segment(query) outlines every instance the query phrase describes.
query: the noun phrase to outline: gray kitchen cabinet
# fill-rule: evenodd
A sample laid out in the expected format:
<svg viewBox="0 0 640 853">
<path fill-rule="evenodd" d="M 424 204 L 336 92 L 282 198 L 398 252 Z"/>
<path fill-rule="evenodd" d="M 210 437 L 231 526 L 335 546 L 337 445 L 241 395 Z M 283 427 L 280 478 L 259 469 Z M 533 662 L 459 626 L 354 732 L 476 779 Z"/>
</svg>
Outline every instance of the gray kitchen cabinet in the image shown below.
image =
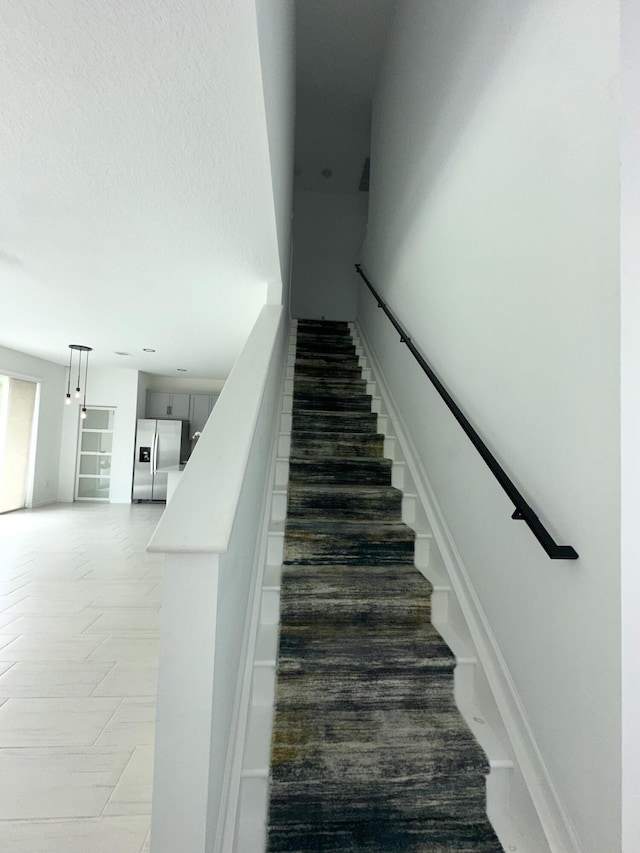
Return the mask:
<svg viewBox="0 0 640 853">
<path fill-rule="evenodd" d="M 148 390 L 147 394 L 146 418 L 163 419 L 169 418 L 180 419 L 189 420 L 190 401 L 190 395 L 187 393 L 173 393 Z"/>
<path fill-rule="evenodd" d="M 202 432 L 217 399 L 218 395 L 200 394 L 190 394 L 190 401 L 189 417 L 191 437 L 196 432 Z"/>
</svg>

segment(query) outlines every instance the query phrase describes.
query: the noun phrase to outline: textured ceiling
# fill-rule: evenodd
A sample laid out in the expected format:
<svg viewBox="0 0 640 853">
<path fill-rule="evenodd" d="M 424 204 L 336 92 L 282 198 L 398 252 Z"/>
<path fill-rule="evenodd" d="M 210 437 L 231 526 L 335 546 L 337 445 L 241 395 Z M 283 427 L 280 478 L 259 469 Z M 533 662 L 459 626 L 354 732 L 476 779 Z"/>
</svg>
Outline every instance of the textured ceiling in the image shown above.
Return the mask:
<svg viewBox="0 0 640 853">
<path fill-rule="evenodd" d="M 364 160 L 369 153 L 371 102 L 380 63 L 396 7 L 394 0 L 296 0 L 297 75 L 295 173 L 295 186 L 297 190 L 340 193 L 356 193 L 358 189 Z M 332 177 L 321 176 L 322 169 L 331 169 Z"/>
<path fill-rule="evenodd" d="M 267 284 L 280 278 L 255 17 L 255 0 L 4 0 L 0 5 L 0 114 L 2 118 L 0 172 L 0 344 L 66 364 L 69 342 L 93 346 L 92 363 L 134 367 L 175 376 L 179 367 L 198 377 L 226 377 L 266 297 Z M 142 353 L 143 346 L 157 349 L 155 354 Z M 130 358 L 113 355 L 115 351 L 130 352 Z"/>
</svg>

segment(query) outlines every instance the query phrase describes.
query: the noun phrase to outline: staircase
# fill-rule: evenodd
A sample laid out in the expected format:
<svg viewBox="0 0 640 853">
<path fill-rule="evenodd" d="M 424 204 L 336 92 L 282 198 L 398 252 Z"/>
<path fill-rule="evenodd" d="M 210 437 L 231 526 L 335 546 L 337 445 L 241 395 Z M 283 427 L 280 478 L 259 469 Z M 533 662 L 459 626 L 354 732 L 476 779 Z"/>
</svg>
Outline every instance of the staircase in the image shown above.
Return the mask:
<svg viewBox="0 0 640 853">
<path fill-rule="evenodd" d="M 380 435 L 347 324 L 299 320 L 295 366 L 287 515 L 280 597 L 280 626 L 276 703 L 272 745 L 267 849 L 270 853 L 332 851 L 496 853 L 503 850 L 486 817 L 485 779 L 489 763 L 459 714 L 453 699 L 454 656 L 430 622 L 431 586 L 415 568 L 415 533 L 401 519 L 402 493 L 392 486 L 392 462 L 383 457 L 384 437 Z"/>
</svg>

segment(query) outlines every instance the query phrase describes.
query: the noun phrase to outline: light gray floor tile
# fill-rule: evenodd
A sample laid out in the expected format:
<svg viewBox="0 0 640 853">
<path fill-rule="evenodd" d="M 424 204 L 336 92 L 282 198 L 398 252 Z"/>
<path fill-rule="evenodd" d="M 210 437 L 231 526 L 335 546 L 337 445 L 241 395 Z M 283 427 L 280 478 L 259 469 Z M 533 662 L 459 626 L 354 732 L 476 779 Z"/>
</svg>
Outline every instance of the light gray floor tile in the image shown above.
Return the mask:
<svg viewBox="0 0 640 853">
<path fill-rule="evenodd" d="M 118 663 L 114 665 L 101 683 L 97 686 L 92 695 L 99 696 L 146 697 L 156 697 L 157 691 L 158 670 L 157 665 L 146 665 L 133 663 Z"/>
<path fill-rule="evenodd" d="M 0 820 L 57 817 L 99 817 L 131 757 L 131 752 L 124 750 L 94 747 L 89 749 L 0 749 Z"/>
<path fill-rule="evenodd" d="M 58 581 L 65 582 L 82 581 L 88 570 L 84 567 L 78 568 L 72 568 L 61 565 L 57 567 L 53 567 L 43 564 L 29 567 L 28 574 L 29 580 L 34 581 L 42 580 L 48 582 Z"/>
<path fill-rule="evenodd" d="M 9 581 L 2 579 L 3 576 L 0 570 L 0 610 L 2 610 L 2 601 L 5 595 L 14 595 L 19 592 L 21 588 L 25 585 L 26 581 L 16 580 Z"/>
<path fill-rule="evenodd" d="M 137 746 L 134 751 L 109 801 L 104 810 L 104 815 L 150 814 L 153 770 L 153 746 Z"/>
<path fill-rule="evenodd" d="M 52 598 L 45 596 L 23 595 L 20 601 L 14 604 L 8 609 L 3 612 L 3 615 L 13 613 L 17 615 L 30 614 L 48 615 L 52 616 L 57 615 L 74 615 L 79 613 L 88 606 L 87 600 L 79 599 Z"/>
<path fill-rule="evenodd" d="M 132 748 L 139 745 L 153 745 L 155 730 L 155 699 L 130 698 L 123 700 L 96 742 L 96 746 L 127 746 Z"/>
<path fill-rule="evenodd" d="M 87 578 L 88 579 L 100 582 L 111 582 L 115 581 L 126 582 L 140 582 L 144 581 L 144 576 L 148 573 L 148 569 L 144 566 L 140 566 L 128 560 L 109 558 L 108 560 L 98 562 L 94 560 L 90 560 L 85 567 L 88 571 Z"/>
<path fill-rule="evenodd" d="M 74 637 L 61 637 L 47 638 L 45 642 L 41 636 L 28 635 L 12 638 L 4 635 L 0 635 L 0 661 L 8 660 L 15 661 L 65 661 L 83 661 L 97 648 L 104 638 L 97 635 L 78 635 Z M 6 636 L 9 640 L 8 644 L 4 644 L 3 639 Z"/>
<path fill-rule="evenodd" d="M 2 633 L 0 636 L 0 661 L 7 659 L 10 660 L 16 660 L 13 658 L 4 658 L 1 654 L 2 650 L 17 639 L 18 639 L 17 635 L 12 634 L 8 633 Z"/>
<path fill-rule="evenodd" d="M 20 614 L 8 612 L 4 611 L 6 612 L 0 613 L 0 631 L 4 631 L 8 626 L 16 621 L 16 619 L 20 618 Z"/>
<path fill-rule="evenodd" d="M 0 747 L 89 746 L 94 743 L 113 715 L 119 704 L 120 700 L 116 698 L 100 697 L 76 698 L 10 698 L 0 709 Z"/>
<path fill-rule="evenodd" d="M 91 585 L 91 589 L 94 597 L 106 596 L 116 596 L 120 595 L 129 596 L 146 596 L 154 590 L 156 584 L 147 580 L 141 581 L 137 580 L 128 582 L 124 582 L 121 577 L 116 577 L 111 581 L 100 580 L 98 581 L 94 580 Z"/>
<path fill-rule="evenodd" d="M 116 634 L 121 633 L 136 634 L 141 633 L 159 636 L 160 622 L 159 614 L 157 608 L 135 609 L 114 609 L 97 616 L 92 624 L 85 629 L 86 633 Z"/>
<path fill-rule="evenodd" d="M 54 636 L 79 634 L 93 626 L 100 615 L 86 611 L 75 615 L 68 615 L 28 614 L 20 616 L 11 623 L 11 631 L 20 635 L 41 635 Z M 103 631 L 91 631 L 95 633 L 109 634 L 108 630 Z"/>
<path fill-rule="evenodd" d="M 158 609 L 159 605 L 155 600 L 156 596 L 152 593 L 139 595 L 118 593 L 112 594 L 105 592 L 101 592 L 87 607 L 104 612 L 113 609 L 143 609 L 147 608 Z"/>
<path fill-rule="evenodd" d="M 148 829 L 149 819 L 144 816 L 81 818 L 63 820 L 5 821 L 0 825 L 0 850 L 9 853 L 140 853 L 149 836 Z"/>
<path fill-rule="evenodd" d="M 14 607 L 27 597 L 26 593 L 18 591 L 13 591 L 0 594 L 0 613 L 4 613 L 9 609 Z"/>
<path fill-rule="evenodd" d="M 145 638 L 125 636 L 108 636 L 98 647 L 89 654 L 88 659 L 118 662 L 131 662 L 156 664 L 158 659 L 158 638 Z M 0 660 L 4 651 L 0 650 Z"/>
<path fill-rule="evenodd" d="M 95 689 L 105 678 L 113 667 L 110 663 L 91 663 L 67 661 L 41 662 L 20 661 L 14 664 L 9 671 L 10 664 L 0 664 L 0 697 L 64 698 L 75 697 L 88 697 L 93 695 Z M 118 694 L 99 694 L 113 696 Z M 8 671 L 2 671 L 5 665 Z"/>
<path fill-rule="evenodd" d="M 22 588 L 21 588 L 25 595 L 42 596 L 50 598 L 56 598 L 80 600 L 85 601 L 88 603 L 95 598 L 96 594 L 93 589 L 93 584 L 80 580 L 75 582 L 67 580 L 65 581 L 59 581 L 36 579 L 38 580 L 28 580 Z"/>
</svg>

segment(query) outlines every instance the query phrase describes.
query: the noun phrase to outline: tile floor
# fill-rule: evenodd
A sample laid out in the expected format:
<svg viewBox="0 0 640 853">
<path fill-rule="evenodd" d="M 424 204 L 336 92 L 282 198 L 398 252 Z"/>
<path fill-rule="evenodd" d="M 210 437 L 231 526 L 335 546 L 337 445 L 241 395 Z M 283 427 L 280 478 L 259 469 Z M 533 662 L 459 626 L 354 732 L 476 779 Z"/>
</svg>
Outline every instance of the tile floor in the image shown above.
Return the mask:
<svg viewBox="0 0 640 853">
<path fill-rule="evenodd" d="M 146 554 L 146 546 L 165 506 L 76 503 L 0 515 L 0 851 L 27 853 L 145 853 L 149 850 L 149 837 L 160 603 L 163 556 Z"/>
</svg>

